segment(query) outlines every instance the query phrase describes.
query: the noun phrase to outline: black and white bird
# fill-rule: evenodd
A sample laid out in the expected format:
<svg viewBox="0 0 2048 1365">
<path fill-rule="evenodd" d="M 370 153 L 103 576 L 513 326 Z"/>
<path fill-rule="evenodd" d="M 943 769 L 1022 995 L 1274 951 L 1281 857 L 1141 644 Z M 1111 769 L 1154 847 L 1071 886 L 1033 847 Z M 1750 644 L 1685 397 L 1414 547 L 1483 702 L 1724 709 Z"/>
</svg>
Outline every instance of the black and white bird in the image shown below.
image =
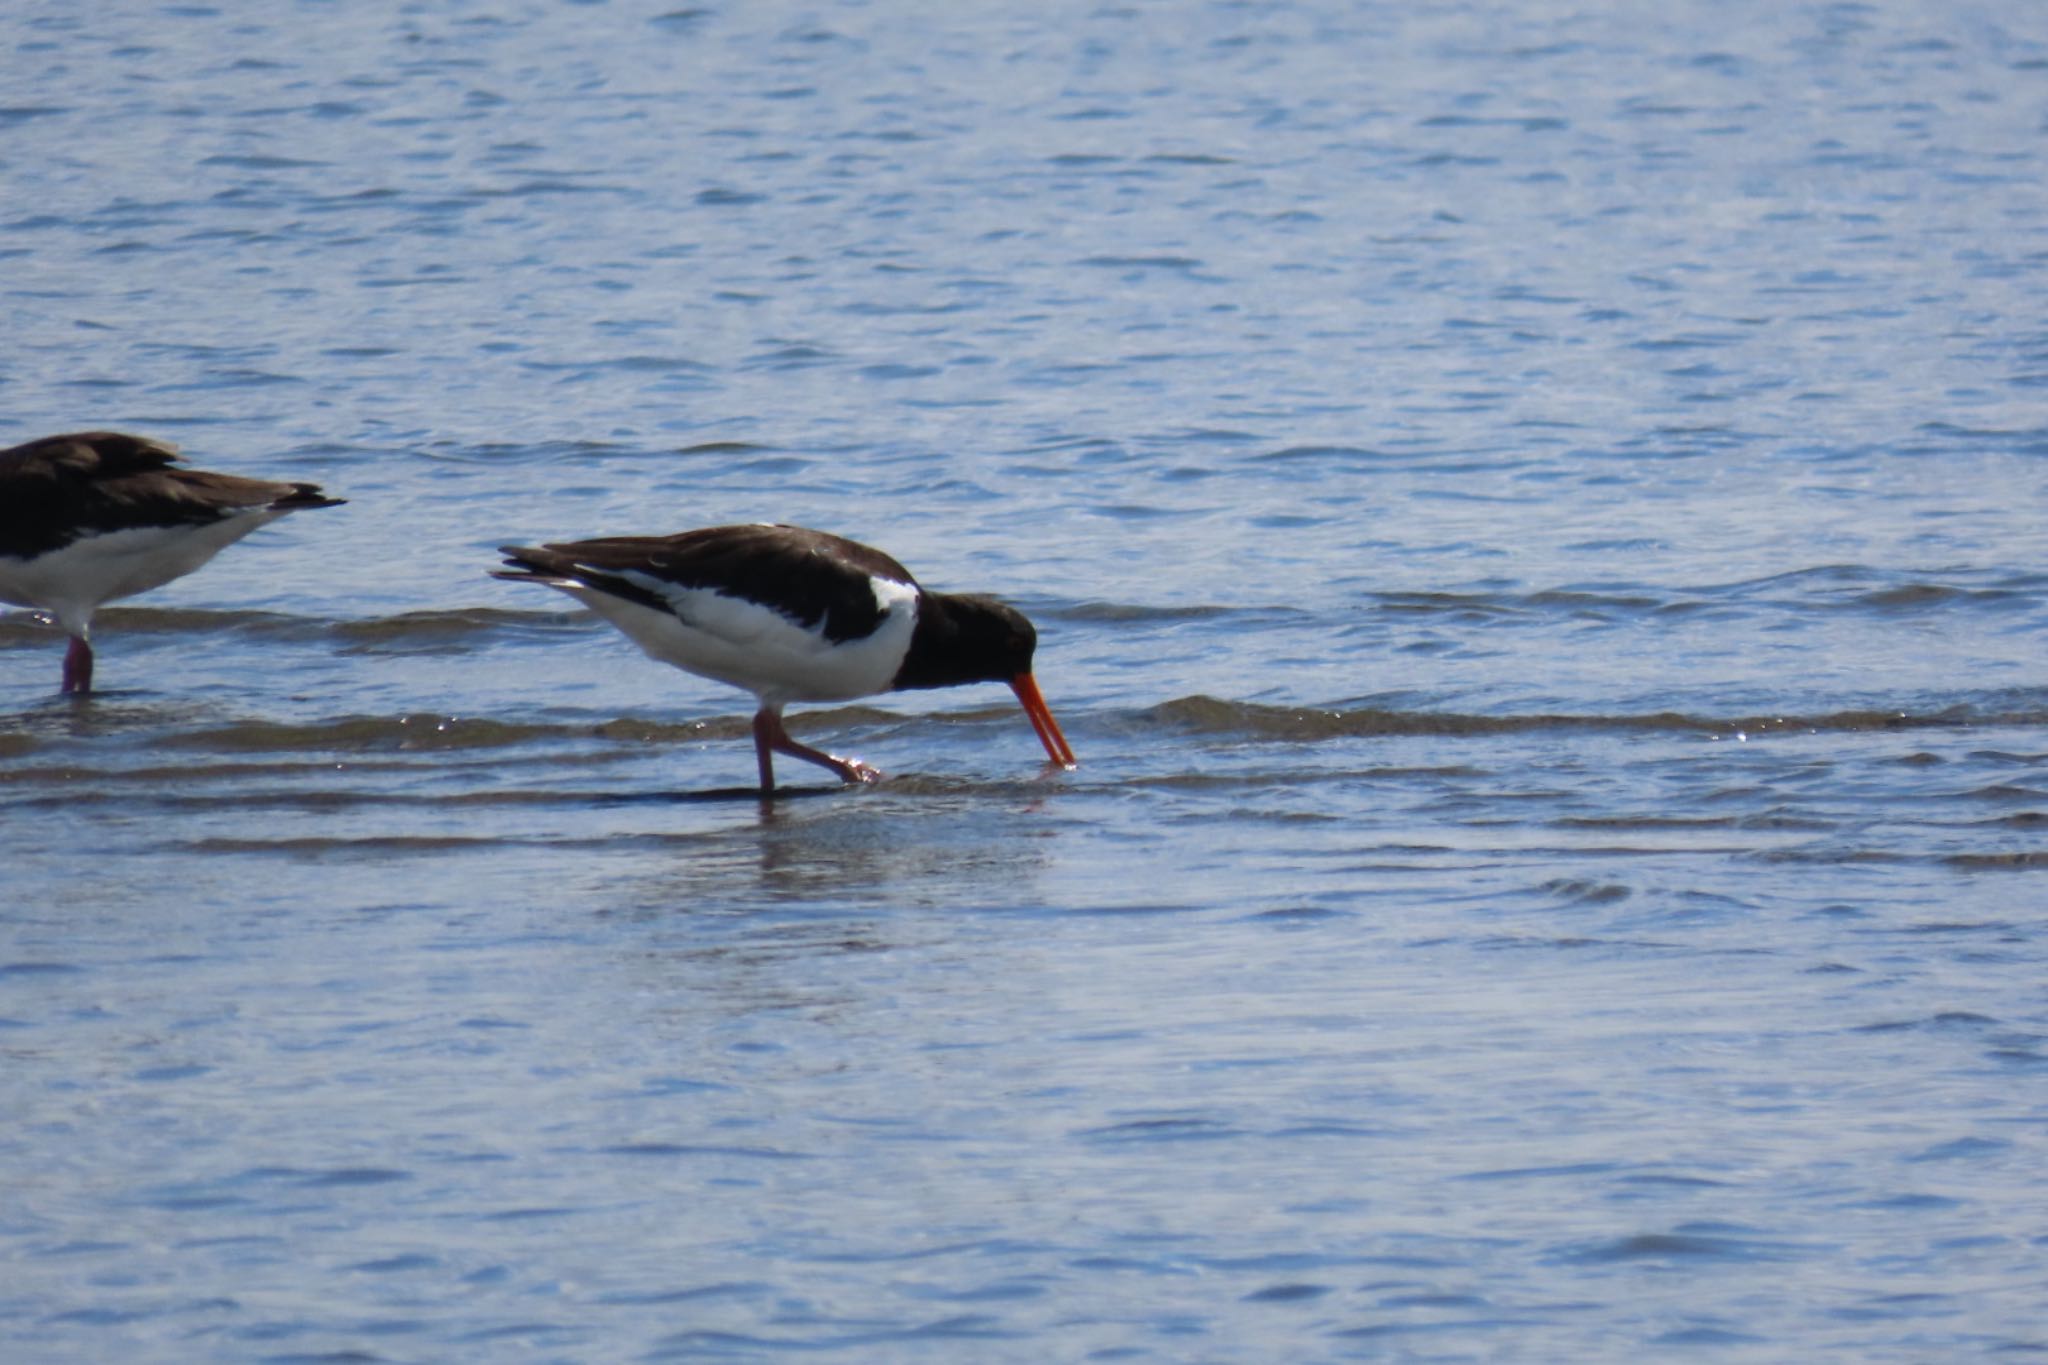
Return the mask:
<svg viewBox="0 0 2048 1365">
<path fill-rule="evenodd" d="M 94 664 L 89 629 L 95 611 L 104 604 L 150 590 L 200 568 L 220 550 L 258 527 L 296 510 L 339 505 L 312 484 L 269 481 L 186 468 L 171 443 L 121 433 L 94 431 L 51 436 L 0 451 L 0 601 L 44 612 L 71 636 L 63 671 L 62 692 L 81 695 L 90 691 Z"/>
<path fill-rule="evenodd" d="M 753 723 L 761 790 L 774 790 L 772 755 L 778 752 L 824 766 L 850 784 L 875 781 L 878 769 L 797 743 L 786 731 L 781 714 L 789 703 L 844 701 L 890 691 L 1001 681 L 1013 689 L 1053 763 L 1072 769 L 1075 757 L 1038 690 L 1031 670 L 1037 634 L 1024 615 L 988 596 L 939 593 L 924 589 L 900 563 L 879 550 L 827 533 L 784 525 L 736 525 L 700 529 L 665 537 L 617 537 L 535 547 L 505 546 L 504 580 L 541 583 L 569 594 L 618 627 L 650 657 L 753 693 L 760 705 Z"/>
</svg>

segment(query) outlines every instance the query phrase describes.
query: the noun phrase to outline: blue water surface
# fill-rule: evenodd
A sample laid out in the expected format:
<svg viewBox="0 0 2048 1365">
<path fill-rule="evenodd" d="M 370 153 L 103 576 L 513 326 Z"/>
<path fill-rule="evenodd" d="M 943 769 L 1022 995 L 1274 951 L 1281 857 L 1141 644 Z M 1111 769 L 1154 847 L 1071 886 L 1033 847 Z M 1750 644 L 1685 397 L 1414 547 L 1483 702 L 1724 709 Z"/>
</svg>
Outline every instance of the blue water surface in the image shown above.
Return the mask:
<svg viewBox="0 0 2048 1365">
<path fill-rule="evenodd" d="M 349 504 L 267 527 L 202 571 L 99 618 L 100 695 L 56 698 L 61 637 L 24 611 L 0 619 L 0 1356 L 31 1361 L 1960 1360 L 2048 1353 L 2040 1270 L 2048 1236 L 2048 935 L 2035 883 L 2047 866 L 2048 12 L 2027 4 L 1099 3 L 17 3 L 0 16 L 0 444 L 94 426 L 176 439 L 200 466 L 322 482 Z M 814 524 L 884 546 L 934 587 L 1000 591 L 1039 625 L 1038 675 L 1083 764 L 1055 773 L 1004 690 L 921 693 L 791 713 L 797 735 L 887 770 L 877 787 L 752 798 L 746 697 L 658 666 L 562 598 L 487 578 L 497 545 L 747 520 Z"/>
</svg>

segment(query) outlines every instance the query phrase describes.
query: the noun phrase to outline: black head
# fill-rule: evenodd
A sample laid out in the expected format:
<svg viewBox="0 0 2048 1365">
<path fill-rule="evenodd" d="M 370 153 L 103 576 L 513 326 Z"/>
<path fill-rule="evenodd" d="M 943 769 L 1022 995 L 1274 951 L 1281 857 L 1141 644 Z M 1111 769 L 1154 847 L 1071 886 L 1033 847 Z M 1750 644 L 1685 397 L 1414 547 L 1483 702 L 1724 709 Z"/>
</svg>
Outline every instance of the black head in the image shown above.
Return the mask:
<svg viewBox="0 0 2048 1365">
<path fill-rule="evenodd" d="M 918 619 L 909 650 L 893 684 L 895 690 L 942 687 L 982 682 L 1009 682 L 1031 672 L 1037 632 L 1025 615 L 991 597 L 973 594 L 925 593 L 920 601 Z"/>
</svg>

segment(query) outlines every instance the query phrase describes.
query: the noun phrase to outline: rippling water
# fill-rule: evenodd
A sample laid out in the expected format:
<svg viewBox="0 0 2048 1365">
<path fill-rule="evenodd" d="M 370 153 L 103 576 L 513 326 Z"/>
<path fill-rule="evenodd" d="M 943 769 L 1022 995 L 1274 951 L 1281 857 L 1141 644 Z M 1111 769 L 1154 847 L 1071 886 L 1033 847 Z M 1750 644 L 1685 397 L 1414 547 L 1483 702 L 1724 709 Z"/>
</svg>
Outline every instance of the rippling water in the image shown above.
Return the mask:
<svg viewBox="0 0 2048 1365">
<path fill-rule="evenodd" d="M 23 1360 L 655 1360 L 825 1354 L 849 1360 L 1951 1360 L 2048 1352 L 2039 1269 L 2048 1244 L 2048 936 L 2035 883 L 2047 863 L 2047 24 L 2025 4 L 1576 5 L 1074 4 L 23 4 L 0 18 L 1 441 L 102 424 L 180 440 L 201 465 L 324 482 L 350 505 L 268 528 L 193 577 L 102 616 L 98 697 L 56 697 L 61 640 L 25 612 L 0 624 L 0 1354 Z M 1040 677 L 1084 764 L 1058 775 L 1001 689 L 909 695 L 794 715 L 796 732 L 879 764 L 888 782 L 757 803 L 743 697 L 659 667 L 558 599 L 487 579 L 495 544 L 775 518 L 882 544 L 936 587 L 1001 590 L 1040 623 Z"/>
</svg>

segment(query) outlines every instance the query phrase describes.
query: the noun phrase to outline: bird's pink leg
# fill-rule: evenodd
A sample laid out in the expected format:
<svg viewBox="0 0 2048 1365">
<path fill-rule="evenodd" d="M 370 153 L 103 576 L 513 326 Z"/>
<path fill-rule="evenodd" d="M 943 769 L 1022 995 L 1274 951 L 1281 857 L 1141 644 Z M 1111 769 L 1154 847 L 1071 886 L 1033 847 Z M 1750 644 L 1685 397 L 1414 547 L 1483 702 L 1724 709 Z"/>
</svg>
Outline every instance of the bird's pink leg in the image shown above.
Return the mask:
<svg viewBox="0 0 2048 1365">
<path fill-rule="evenodd" d="M 90 643 L 81 636 L 71 636 L 64 662 L 61 694 L 85 695 L 91 691 L 94 658 Z"/>
<path fill-rule="evenodd" d="M 845 783 L 860 784 L 876 781 L 882 776 L 878 769 L 854 759 L 843 759 L 797 742 L 787 732 L 778 711 L 764 706 L 755 716 L 753 723 L 763 793 L 774 790 L 771 751 L 785 753 L 833 770 Z"/>
</svg>

